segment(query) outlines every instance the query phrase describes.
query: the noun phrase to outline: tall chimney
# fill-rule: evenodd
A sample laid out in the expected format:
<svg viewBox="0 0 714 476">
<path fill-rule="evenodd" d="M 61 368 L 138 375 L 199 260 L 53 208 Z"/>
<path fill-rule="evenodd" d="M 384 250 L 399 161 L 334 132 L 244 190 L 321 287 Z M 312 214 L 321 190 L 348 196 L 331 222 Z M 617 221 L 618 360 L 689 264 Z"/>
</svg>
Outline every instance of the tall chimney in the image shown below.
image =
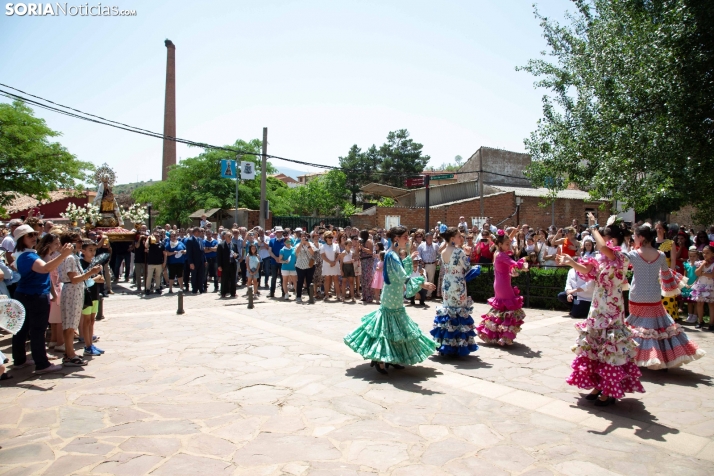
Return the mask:
<svg viewBox="0 0 714 476">
<path fill-rule="evenodd" d="M 176 112 L 175 89 L 175 46 L 170 40 L 166 39 L 165 44 L 167 51 L 167 61 L 164 118 L 164 136 L 176 137 Z M 176 165 L 176 142 L 165 138 L 163 144 L 162 180 L 166 180 L 170 166 Z"/>
</svg>

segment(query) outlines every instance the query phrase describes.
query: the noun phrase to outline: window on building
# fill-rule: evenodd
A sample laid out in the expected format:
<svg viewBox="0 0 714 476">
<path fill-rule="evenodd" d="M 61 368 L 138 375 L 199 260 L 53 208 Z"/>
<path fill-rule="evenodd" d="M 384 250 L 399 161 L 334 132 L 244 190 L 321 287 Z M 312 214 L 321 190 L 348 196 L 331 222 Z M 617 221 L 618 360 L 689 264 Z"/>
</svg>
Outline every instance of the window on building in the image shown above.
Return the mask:
<svg viewBox="0 0 714 476">
<path fill-rule="evenodd" d="M 400 216 L 385 216 L 385 229 L 388 229 L 400 225 Z"/>
</svg>

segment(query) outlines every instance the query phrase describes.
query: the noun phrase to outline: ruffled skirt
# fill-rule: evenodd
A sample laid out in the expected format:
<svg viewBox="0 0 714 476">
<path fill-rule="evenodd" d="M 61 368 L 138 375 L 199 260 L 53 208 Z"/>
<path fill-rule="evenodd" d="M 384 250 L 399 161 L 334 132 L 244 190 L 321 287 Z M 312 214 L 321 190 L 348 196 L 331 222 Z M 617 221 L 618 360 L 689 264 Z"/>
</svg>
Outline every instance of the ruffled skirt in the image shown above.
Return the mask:
<svg viewBox="0 0 714 476">
<path fill-rule="evenodd" d="M 633 336 L 639 347 L 635 359 L 635 364 L 640 367 L 646 367 L 652 369 L 674 368 L 703 357 L 706 353 L 694 343 L 690 341 L 680 325 L 676 324 L 665 310 L 661 302 L 649 303 L 636 303 L 630 300 L 629 305 L 630 315 L 627 319 L 627 324 L 631 327 Z"/>
<path fill-rule="evenodd" d="M 477 350 L 478 346 L 475 341 L 476 334 L 474 321 L 470 314 L 473 309 L 470 297 L 467 307 L 456 307 L 444 305 L 437 307 L 433 328 L 430 332 L 438 347 L 437 350 L 441 355 L 460 356 L 465 356 Z"/>
<path fill-rule="evenodd" d="M 363 317 L 361 325 L 351 333 L 344 337 L 344 341 L 346 345 L 366 359 L 382 362 L 409 365 L 416 364 L 423 361 L 434 352 L 436 345 L 431 339 L 422 332 L 416 323 L 409 318 L 404 307 L 396 309 L 390 309 L 381 307 Z"/>
<path fill-rule="evenodd" d="M 619 399 L 624 397 L 625 393 L 632 393 L 637 392 L 644 393 L 645 391 L 640 381 L 641 373 L 638 367 L 632 362 L 617 366 L 591 359 L 582 353 L 576 357 L 570 366 L 573 370 L 566 383 L 582 389 L 600 389 L 603 395 Z"/>
<path fill-rule="evenodd" d="M 710 303 L 714 302 L 714 285 L 707 282 L 706 278 L 700 278 L 693 284 L 691 289 L 690 296 L 692 301 L 701 302 L 705 302 Z"/>
<path fill-rule="evenodd" d="M 522 309 L 523 302 L 523 298 L 518 296 L 519 290 L 514 286 L 515 297 L 511 299 L 503 299 L 495 297 L 489 299 L 488 303 L 492 306 L 488 313 L 482 316 L 482 321 L 476 329 L 478 335 L 485 343 L 497 343 L 500 345 L 511 345 L 516 336 L 520 331 L 526 315 Z"/>
</svg>

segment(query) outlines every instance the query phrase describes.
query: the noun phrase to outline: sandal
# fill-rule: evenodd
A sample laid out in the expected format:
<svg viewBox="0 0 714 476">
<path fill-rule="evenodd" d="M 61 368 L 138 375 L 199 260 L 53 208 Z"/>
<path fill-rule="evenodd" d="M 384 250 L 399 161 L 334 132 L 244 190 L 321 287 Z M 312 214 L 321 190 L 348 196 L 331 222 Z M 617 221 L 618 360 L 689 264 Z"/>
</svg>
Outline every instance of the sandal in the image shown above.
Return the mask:
<svg viewBox="0 0 714 476">
<path fill-rule="evenodd" d="M 4 374 L 0 375 L 0 381 L 8 380 L 14 378 L 14 376 L 7 373 L 2 373 Z"/>
<path fill-rule="evenodd" d="M 62 362 L 63 366 L 72 367 L 78 367 L 83 366 L 87 364 L 87 361 L 86 361 L 75 355 L 75 356 L 71 358 L 65 357 L 67 356 L 64 357 Z"/>
</svg>

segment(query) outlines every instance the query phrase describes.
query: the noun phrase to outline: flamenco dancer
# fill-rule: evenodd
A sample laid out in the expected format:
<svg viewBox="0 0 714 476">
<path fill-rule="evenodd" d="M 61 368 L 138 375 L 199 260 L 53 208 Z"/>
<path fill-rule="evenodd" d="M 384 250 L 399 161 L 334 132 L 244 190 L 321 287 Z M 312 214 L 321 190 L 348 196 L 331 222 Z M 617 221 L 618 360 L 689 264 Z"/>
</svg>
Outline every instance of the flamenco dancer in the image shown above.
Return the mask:
<svg viewBox="0 0 714 476">
<path fill-rule="evenodd" d="M 704 356 L 705 352 L 689 340 L 679 324 L 675 323 L 662 304 L 661 295 L 669 297 L 679 295 L 687 279 L 669 268 L 664 253 L 654 248 L 655 235 L 649 226 L 639 226 L 634 233 L 635 250 L 626 253 L 633 267 L 633 276 L 629 296 L 629 308 L 630 314 L 626 321 L 632 329 L 634 337 L 639 346 L 635 361 L 636 365 L 654 370 L 675 368 Z"/>
<path fill-rule="evenodd" d="M 470 314 L 473 309 L 472 299 L 468 297 L 465 276 L 470 269 L 469 257 L 461 248 L 464 242 L 463 237 L 456 227 L 450 227 L 441 235 L 449 245 L 441 253 L 442 265 L 445 269 L 442 288 L 443 301 L 441 306 L 437 307 L 434 325 L 431 334 L 438 346 L 438 351 L 441 355 L 456 356 L 465 356 L 477 350 L 478 346 L 475 341 L 474 321 Z"/>
<path fill-rule="evenodd" d="M 492 306 L 488 313 L 482 316 L 482 321 L 477 328 L 478 335 L 485 343 L 497 343 L 502 346 L 512 344 L 524 321 L 525 315 L 523 309 L 523 296 L 518 296 L 520 292 L 517 287 L 511 285 L 511 277 L 516 273 L 515 268 L 527 271 L 528 267 L 524 260 L 515 261 L 507 254 L 511 250 L 512 238 L 518 230 L 514 229 L 510 237 L 502 230 L 498 230 L 494 242 L 496 249 L 496 253 L 494 257 L 494 288 L 495 296 L 487 301 Z"/>
<path fill-rule="evenodd" d="M 422 288 L 431 291 L 436 289 L 435 285 L 429 283 L 422 277 L 410 278 L 399 257 L 399 250 L 406 247 L 409 235 L 406 228 L 402 226 L 392 227 L 387 233 L 388 247 L 383 267 L 384 285 L 381 294 L 381 303 L 379 308 L 363 317 L 361 325 L 343 339 L 345 344 L 365 358 L 371 360 L 371 364 L 380 374 L 387 374 L 386 366 L 392 365 L 396 369 L 404 369 L 403 365 L 411 365 L 421 362 L 434 352 L 435 344 L 430 338 L 423 334 L 417 324 L 409 318 L 404 307 L 405 285 L 407 298 L 413 296 Z M 411 268 L 411 257 L 405 259 Z"/>
<path fill-rule="evenodd" d="M 585 321 L 575 324 L 580 335 L 572 349 L 577 355 L 571 365 L 573 372 L 567 379 L 567 383 L 582 389 L 593 389 L 586 399 L 595 401 L 595 406 L 607 406 L 624 397 L 625 392 L 645 392 L 640 382 L 641 373 L 634 361 L 637 351 L 637 344 L 625 322 L 622 287 L 625 282 L 629 260 L 619 247 L 623 237 L 623 230 L 616 226 L 607 226 L 603 231 L 608 240 L 607 244 L 599 232 L 593 214 L 588 214 L 592 233 L 600 252 L 597 258 L 589 257 L 581 259 L 579 263 L 567 255 L 558 255 L 559 264 L 572 266 L 587 281 L 594 280 L 596 284 L 588 317 Z"/>
</svg>

